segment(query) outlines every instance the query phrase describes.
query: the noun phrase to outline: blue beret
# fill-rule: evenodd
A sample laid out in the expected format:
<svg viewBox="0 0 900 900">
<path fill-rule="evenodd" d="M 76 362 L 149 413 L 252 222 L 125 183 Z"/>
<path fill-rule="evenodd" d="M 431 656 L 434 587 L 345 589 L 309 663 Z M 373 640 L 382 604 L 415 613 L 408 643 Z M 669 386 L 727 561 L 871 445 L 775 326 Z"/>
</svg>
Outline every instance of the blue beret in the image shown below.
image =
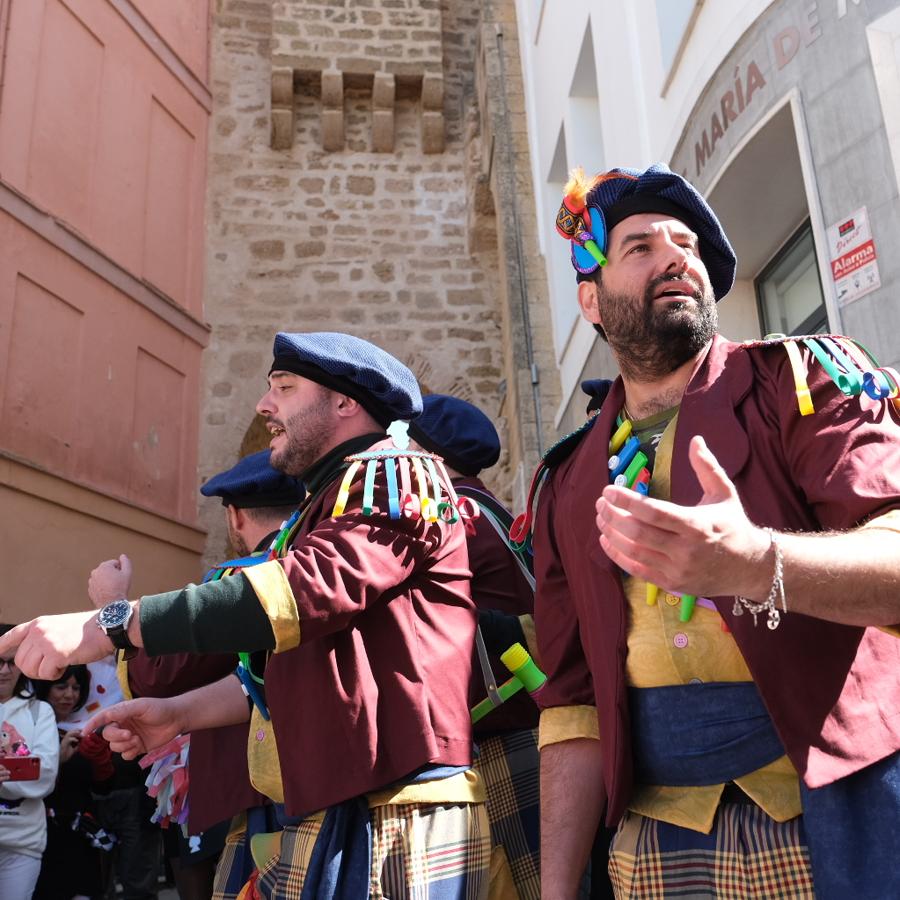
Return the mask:
<svg viewBox="0 0 900 900">
<path fill-rule="evenodd" d="M 607 379 L 598 378 L 594 379 L 583 380 L 580 384 L 581 390 L 590 398 L 588 404 L 586 411 L 588 414 L 600 409 L 614 381 Z"/>
<path fill-rule="evenodd" d="M 734 282 L 736 266 L 735 253 L 717 217 L 698 191 L 682 177 L 663 164 L 656 164 L 645 170 L 617 168 L 599 176 L 584 198 L 590 220 L 589 232 L 603 252 L 607 253 L 609 232 L 622 220 L 632 215 L 650 212 L 666 214 L 685 222 L 698 236 L 700 256 L 707 269 L 715 297 L 718 301 L 729 292 Z M 598 266 L 593 257 L 578 243 L 572 241 L 572 262 L 577 271 L 585 273 L 595 271 Z"/>
<path fill-rule="evenodd" d="M 464 400 L 447 395 L 434 394 L 423 397 L 423 413 L 409 425 L 409 433 L 417 442 L 428 450 L 442 456 L 447 464 L 464 475 L 477 475 L 481 470 L 491 467 L 497 462 L 500 452 L 500 442 L 496 429 L 488 417 L 478 408 Z"/>
<path fill-rule="evenodd" d="M 412 372 L 398 360 L 370 342 L 343 333 L 320 332 L 316 333 L 278 333 L 275 338 L 272 371 L 285 371 L 300 375 L 333 390 L 353 397 L 384 427 L 396 419 L 411 419 L 422 411 L 422 399 L 418 383 Z"/>
<path fill-rule="evenodd" d="M 305 494 L 302 482 L 275 469 L 270 464 L 271 450 L 265 450 L 243 458 L 233 467 L 214 476 L 201 486 L 201 493 L 206 497 L 220 496 L 224 504 L 242 508 L 257 508 L 299 505 Z"/>
</svg>

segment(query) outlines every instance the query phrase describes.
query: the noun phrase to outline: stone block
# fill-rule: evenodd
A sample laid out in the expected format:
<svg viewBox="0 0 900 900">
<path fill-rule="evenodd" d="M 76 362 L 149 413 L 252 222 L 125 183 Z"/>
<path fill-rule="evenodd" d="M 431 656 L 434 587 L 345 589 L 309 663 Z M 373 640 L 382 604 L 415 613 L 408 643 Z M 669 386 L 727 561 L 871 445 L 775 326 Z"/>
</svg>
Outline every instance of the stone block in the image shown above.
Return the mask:
<svg viewBox="0 0 900 900">
<path fill-rule="evenodd" d="M 383 153 L 391 153 L 394 149 L 395 136 L 394 113 L 393 108 L 389 109 L 374 109 L 372 116 L 372 148 L 374 152 Z"/>
<path fill-rule="evenodd" d="M 343 74 L 340 70 L 330 69 L 322 71 L 321 80 L 321 95 L 322 109 L 321 120 L 322 142 L 323 149 L 329 152 L 341 151 L 344 147 L 344 112 L 343 107 L 344 93 Z"/>
<path fill-rule="evenodd" d="M 293 96 L 293 69 L 280 67 L 272 69 L 271 78 L 271 145 L 273 149 L 288 149 L 293 145 L 294 125 Z"/>
<path fill-rule="evenodd" d="M 388 109 L 393 110 L 395 102 L 395 97 L 396 89 L 395 78 L 392 73 L 380 72 L 375 74 L 372 91 L 372 100 L 374 109 Z"/>
<path fill-rule="evenodd" d="M 277 150 L 284 150 L 289 149 L 293 146 L 294 124 L 293 110 L 281 109 L 273 109 L 271 117 L 271 148 Z"/>
<path fill-rule="evenodd" d="M 422 150 L 427 154 L 443 153 L 445 146 L 444 117 L 442 112 L 428 111 L 423 111 L 421 118 Z"/>
<path fill-rule="evenodd" d="M 421 93 L 421 101 L 423 110 L 443 110 L 443 77 L 435 73 L 428 73 L 423 77 Z"/>
<path fill-rule="evenodd" d="M 336 109 L 343 109 L 343 74 L 341 70 L 333 69 L 325 69 L 321 75 L 321 100 L 323 108 Z"/>
</svg>

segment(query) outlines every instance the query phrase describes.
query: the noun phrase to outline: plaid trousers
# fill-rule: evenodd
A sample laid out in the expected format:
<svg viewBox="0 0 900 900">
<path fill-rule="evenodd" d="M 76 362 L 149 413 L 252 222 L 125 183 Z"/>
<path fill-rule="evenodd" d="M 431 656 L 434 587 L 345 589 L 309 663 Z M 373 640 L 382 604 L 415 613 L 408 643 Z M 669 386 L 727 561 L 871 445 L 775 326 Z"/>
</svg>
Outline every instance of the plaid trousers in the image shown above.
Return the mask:
<svg viewBox="0 0 900 900">
<path fill-rule="evenodd" d="M 490 859 L 490 837 L 486 811 L 482 803 L 452 805 L 428 804 L 401 804 L 378 806 L 369 810 L 372 833 L 369 900 L 486 900 Z M 299 900 L 312 853 L 323 820 L 320 813 L 285 829 L 281 836 L 280 852 L 261 868 L 255 888 L 262 900 Z"/>
<path fill-rule="evenodd" d="M 814 900 L 812 876 L 801 816 L 779 824 L 755 804 L 723 803 L 717 812 L 711 833 L 705 834 L 628 812 L 621 821 L 611 847 L 609 871 L 617 900 L 676 897 L 680 900 L 703 900 L 710 897 L 722 900 L 768 900 L 775 897 Z"/>
</svg>

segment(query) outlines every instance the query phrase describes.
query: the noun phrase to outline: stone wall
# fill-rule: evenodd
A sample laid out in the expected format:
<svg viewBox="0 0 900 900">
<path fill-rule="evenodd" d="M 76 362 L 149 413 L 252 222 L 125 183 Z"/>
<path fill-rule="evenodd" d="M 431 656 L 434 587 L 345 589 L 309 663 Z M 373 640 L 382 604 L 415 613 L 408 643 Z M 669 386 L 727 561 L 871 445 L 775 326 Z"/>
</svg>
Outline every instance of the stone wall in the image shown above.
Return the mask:
<svg viewBox="0 0 900 900">
<path fill-rule="evenodd" d="M 481 172 L 482 147 L 474 75 L 481 3 L 473 0 L 296 0 L 290 3 L 259 0 L 218 0 L 212 36 L 213 116 L 210 137 L 206 311 L 213 332 L 205 358 L 200 476 L 205 479 L 259 445 L 262 435 L 253 430 L 253 407 L 263 390 L 276 330 L 343 330 L 376 342 L 411 367 L 427 391 L 451 393 L 473 401 L 494 419 L 507 444 L 507 416 L 518 422 L 518 412 L 503 401 L 510 378 L 521 380 L 516 368 L 511 369 L 506 276 L 498 261 L 493 195 Z M 441 149 L 423 122 L 423 86 L 429 76 L 440 81 Z M 224 534 L 216 504 L 207 502 L 201 515 L 211 534 L 208 559 L 224 553 Z M 377 149 L 372 138 L 377 112 L 389 109 L 393 120 L 393 149 Z M 512 480 L 508 452 L 490 475 L 492 485 L 511 500 Z M 327 111 L 340 110 L 344 136 L 339 149 L 326 149 Z M 393 102 L 373 106 L 377 75 L 395 74 Z M 289 142 L 282 133 L 272 114 L 287 109 L 292 123 Z M 324 82 L 322 73 L 341 73 L 340 99 Z M 276 89 L 278 72 L 291 71 L 290 85 Z M 512 465 L 521 470 L 519 449 Z"/>
</svg>

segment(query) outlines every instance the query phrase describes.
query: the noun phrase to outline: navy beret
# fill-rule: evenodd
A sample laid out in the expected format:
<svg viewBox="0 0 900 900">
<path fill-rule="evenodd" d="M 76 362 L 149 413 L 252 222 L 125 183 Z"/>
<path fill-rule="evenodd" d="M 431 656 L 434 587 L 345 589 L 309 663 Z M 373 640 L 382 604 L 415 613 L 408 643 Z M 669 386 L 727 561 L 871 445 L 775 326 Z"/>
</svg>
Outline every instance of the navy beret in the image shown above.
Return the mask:
<svg viewBox="0 0 900 900">
<path fill-rule="evenodd" d="M 598 378 L 594 379 L 583 380 L 580 384 L 581 390 L 590 398 L 586 410 L 588 414 L 600 409 L 614 381 L 607 379 Z"/>
<path fill-rule="evenodd" d="M 497 462 L 500 452 L 500 440 L 494 425 L 482 411 L 467 401 L 447 395 L 434 394 L 423 397 L 423 413 L 409 425 L 409 433 L 417 442 L 428 450 L 441 456 L 449 466 L 464 475 L 477 475 L 481 470 L 491 467 Z"/>
<path fill-rule="evenodd" d="M 276 335 L 274 343 L 274 360 L 270 371 L 284 371 L 299 375 L 338 392 L 354 397 L 384 428 L 396 419 L 411 419 L 422 411 L 422 399 L 418 383 L 412 372 L 398 360 L 374 344 L 348 334 L 327 332 L 309 333 L 280 333 Z"/>
<path fill-rule="evenodd" d="M 305 494 L 302 482 L 275 469 L 270 464 L 271 450 L 265 450 L 243 458 L 233 467 L 212 477 L 200 487 L 201 493 L 208 497 L 217 496 L 222 498 L 223 504 L 243 508 L 257 508 L 299 505 Z"/>
<path fill-rule="evenodd" d="M 655 164 L 644 170 L 617 168 L 596 177 L 584 198 L 589 220 L 585 225 L 602 252 L 607 253 L 609 232 L 622 220 L 632 215 L 649 212 L 661 213 L 683 221 L 698 235 L 700 256 L 709 274 L 712 288 L 717 301 L 726 295 L 733 286 L 736 268 L 735 253 L 717 217 L 701 195 L 690 183 L 663 164 Z M 576 241 L 572 241 L 572 262 L 577 271 L 587 274 L 599 268 L 596 260 Z"/>
</svg>

